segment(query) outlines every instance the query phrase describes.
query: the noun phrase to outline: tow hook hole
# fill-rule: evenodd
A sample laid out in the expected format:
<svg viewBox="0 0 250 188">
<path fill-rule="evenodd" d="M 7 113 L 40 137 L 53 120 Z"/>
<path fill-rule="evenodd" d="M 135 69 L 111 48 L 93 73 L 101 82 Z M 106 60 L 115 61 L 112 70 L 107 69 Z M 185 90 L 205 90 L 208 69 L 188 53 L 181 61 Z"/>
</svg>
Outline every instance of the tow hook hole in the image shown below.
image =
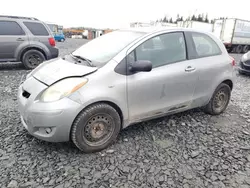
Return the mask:
<svg viewBox="0 0 250 188">
<path fill-rule="evenodd" d="M 50 128 L 45 128 L 45 132 L 48 134 L 50 134 L 52 131 L 52 129 Z"/>
</svg>

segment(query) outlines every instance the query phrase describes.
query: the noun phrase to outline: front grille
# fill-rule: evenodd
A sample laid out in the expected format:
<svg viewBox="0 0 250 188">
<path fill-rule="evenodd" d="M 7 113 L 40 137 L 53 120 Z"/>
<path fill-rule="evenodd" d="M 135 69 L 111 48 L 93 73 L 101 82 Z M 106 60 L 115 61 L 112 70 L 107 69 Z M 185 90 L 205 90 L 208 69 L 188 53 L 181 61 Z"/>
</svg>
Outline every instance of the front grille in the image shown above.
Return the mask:
<svg viewBox="0 0 250 188">
<path fill-rule="evenodd" d="M 22 96 L 26 98 L 29 98 L 30 97 L 30 93 L 24 90 L 23 91 Z"/>
</svg>

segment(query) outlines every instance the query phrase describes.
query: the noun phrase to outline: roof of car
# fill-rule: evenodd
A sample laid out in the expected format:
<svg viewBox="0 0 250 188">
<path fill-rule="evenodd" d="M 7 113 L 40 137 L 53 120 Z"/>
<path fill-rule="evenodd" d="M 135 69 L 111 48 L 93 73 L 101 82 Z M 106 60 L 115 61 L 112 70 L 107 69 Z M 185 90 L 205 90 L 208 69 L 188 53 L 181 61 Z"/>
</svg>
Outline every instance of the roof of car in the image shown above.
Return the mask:
<svg viewBox="0 0 250 188">
<path fill-rule="evenodd" d="M 14 19 L 18 20 L 16 19 L 21 20 L 27 20 L 36 21 L 40 21 L 36 18 L 30 17 L 24 17 L 16 16 L 4 15 L 0 15 L 0 18 L 5 19 L 12 20 L 10 19 Z"/>
<path fill-rule="evenodd" d="M 171 27 L 167 26 L 169 27 L 142 27 L 128 28 L 124 28 L 119 30 L 124 30 L 138 32 L 147 33 L 151 33 L 161 31 L 192 31 L 203 32 L 205 31 L 190 28 L 176 27 Z"/>
</svg>

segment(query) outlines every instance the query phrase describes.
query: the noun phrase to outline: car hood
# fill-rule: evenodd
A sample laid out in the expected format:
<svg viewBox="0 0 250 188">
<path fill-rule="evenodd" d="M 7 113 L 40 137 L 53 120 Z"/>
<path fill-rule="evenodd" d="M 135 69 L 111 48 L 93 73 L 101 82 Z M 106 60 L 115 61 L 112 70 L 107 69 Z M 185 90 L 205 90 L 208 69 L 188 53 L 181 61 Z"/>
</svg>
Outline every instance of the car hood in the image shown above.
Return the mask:
<svg viewBox="0 0 250 188">
<path fill-rule="evenodd" d="M 61 58 L 51 60 L 43 63 L 31 72 L 30 76 L 34 76 L 33 77 L 47 85 L 51 85 L 57 81 L 67 77 L 78 76 L 83 76 L 91 73 L 96 71 L 97 69 L 98 68 L 94 67 L 85 66 L 81 64 L 75 64 L 67 61 Z"/>
</svg>

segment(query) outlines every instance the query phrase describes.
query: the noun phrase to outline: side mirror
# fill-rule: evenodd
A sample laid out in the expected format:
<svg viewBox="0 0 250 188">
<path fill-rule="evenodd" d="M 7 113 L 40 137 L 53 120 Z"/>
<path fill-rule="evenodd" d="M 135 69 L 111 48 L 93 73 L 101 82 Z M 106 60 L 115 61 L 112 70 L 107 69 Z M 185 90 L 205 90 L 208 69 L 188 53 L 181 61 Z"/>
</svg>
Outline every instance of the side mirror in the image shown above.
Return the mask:
<svg viewBox="0 0 250 188">
<path fill-rule="evenodd" d="M 132 72 L 148 72 L 152 70 L 152 65 L 151 61 L 145 60 L 139 60 L 135 62 L 134 62 L 129 65 L 129 70 Z"/>
</svg>

